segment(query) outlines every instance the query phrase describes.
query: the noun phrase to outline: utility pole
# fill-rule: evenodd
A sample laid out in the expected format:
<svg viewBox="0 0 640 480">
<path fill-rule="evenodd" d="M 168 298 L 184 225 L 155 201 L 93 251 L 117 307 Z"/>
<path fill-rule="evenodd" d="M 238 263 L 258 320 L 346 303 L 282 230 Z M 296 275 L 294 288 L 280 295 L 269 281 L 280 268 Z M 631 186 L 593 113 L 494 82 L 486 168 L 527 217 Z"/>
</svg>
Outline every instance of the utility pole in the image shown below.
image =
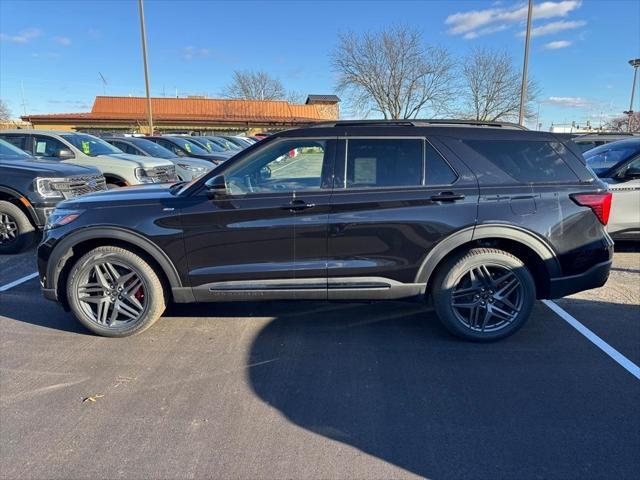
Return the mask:
<svg viewBox="0 0 640 480">
<path fill-rule="evenodd" d="M 527 83 L 528 65 L 528 60 L 531 30 L 533 0 L 528 0 L 528 10 L 525 43 L 524 62 L 522 76 L 519 115 L 519 124 L 524 125 Z"/>
<path fill-rule="evenodd" d="M 147 55 L 146 34 L 144 16 L 143 0 L 138 0 L 141 33 L 142 47 L 145 82 L 147 102 L 147 111 L 149 130 L 149 134 L 153 136 L 154 130 L 153 124 L 152 107 L 150 93 L 148 69 Z"/>
<path fill-rule="evenodd" d="M 623 113 L 628 115 L 628 132 L 631 132 L 632 119 L 634 113 L 633 108 L 634 96 L 635 92 L 637 75 L 638 67 L 640 67 L 640 58 L 636 58 L 638 59 L 633 59 L 628 62 L 634 69 L 634 75 L 632 87 L 629 111 L 623 112 Z"/>
</svg>

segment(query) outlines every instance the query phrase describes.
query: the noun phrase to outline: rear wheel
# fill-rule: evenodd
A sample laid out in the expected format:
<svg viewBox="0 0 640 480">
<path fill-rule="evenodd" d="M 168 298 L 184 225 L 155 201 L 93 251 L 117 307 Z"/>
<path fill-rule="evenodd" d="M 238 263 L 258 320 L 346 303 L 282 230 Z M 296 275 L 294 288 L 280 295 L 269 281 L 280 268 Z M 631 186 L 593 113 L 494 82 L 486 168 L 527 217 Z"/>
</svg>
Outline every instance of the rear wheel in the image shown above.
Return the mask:
<svg viewBox="0 0 640 480">
<path fill-rule="evenodd" d="M 27 216 L 22 210 L 12 203 L 5 201 L 0 201 L 0 254 L 6 254 L 17 253 L 33 243 L 35 235 L 35 229 Z"/>
<path fill-rule="evenodd" d="M 82 324 L 95 333 L 110 337 L 123 337 L 139 333 L 145 330 L 158 320 L 165 309 L 165 301 L 162 283 L 150 265 L 141 257 L 128 250 L 119 247 L 105 246 L 92 250 L 80 258 L 72 267 L 67 282 L 67 297 L 71 310 Z"/>
<path fill-rule="evenodd" d="M 507 337 L 521 328 L 530 315 L 536 296 L 534 281 L 529 271 L 521 260 L 507 252 L 497 249 L 477 248 L 451 258 L 440 267 L 434 280 L 433 289 L 434 306 L 440 319 L 447 329 L 457 336 L 474 341 L 492 341 Z"/>
</svg>

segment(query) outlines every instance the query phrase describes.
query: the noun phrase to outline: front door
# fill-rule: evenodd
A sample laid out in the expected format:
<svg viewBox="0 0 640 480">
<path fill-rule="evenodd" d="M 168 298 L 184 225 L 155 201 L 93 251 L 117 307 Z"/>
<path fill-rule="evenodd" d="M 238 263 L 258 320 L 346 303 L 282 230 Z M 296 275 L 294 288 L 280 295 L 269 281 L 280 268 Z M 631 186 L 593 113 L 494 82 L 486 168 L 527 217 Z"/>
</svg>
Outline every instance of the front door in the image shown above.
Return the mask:
<svg viewBox="0 0 640 480">
<path fill-rule="evenodd" d="M 210 200 L 204 192 L 187 200 L 181 212 L 189 275 L 195 295 L 198 301 L 279 298 L 326 298 L 327 226 L 335 146 L 334 139 L 279 139 L 268 143 L 245 158 L 219 170 L 227 182 L 227 196 Z"/>
<path fill-rule="evenodd" d="M 405 298 L 423 293 L 425 288 L 416 278 L 420 265 L 435 244 L 457 230 L 474 225 L 477 213 L 478 191 L 476 179 L 460 161 L 453 167 L 431 143 L 424 138 L 406 138 L 379 137 L 375 138 L 347 138 L 344 153 L 336 161 L 336 182 L 329 221 L 328 254 L 328 299 L 346 299 L 369 298 L 375 289 L 379 298 Z"/>
</svg>

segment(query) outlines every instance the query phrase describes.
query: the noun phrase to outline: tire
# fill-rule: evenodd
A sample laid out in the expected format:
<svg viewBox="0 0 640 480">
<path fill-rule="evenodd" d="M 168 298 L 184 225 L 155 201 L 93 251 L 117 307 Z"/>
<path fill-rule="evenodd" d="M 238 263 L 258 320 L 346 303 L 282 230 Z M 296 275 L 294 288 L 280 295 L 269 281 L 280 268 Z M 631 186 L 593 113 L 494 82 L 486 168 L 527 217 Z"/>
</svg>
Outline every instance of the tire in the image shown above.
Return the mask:
<svg viewBox="0 0 640 480">
<path fill-rule="evenodd" d="M 0 201 L 0 254 L 9 254 L 18 253 L 27 247 L 33 244 L 35 236 L 35 228 L 30 221 L 26 214 L 18 206 L 6 201 Z"/>
<path fill-rule="evenodd" d="M 522 261 L 509 253 L 498 249 L 484 248 L 475 248 L 449 258 L 439 267 L 433 282 L 432 293 L 435 310 L 440 320 L 449 331 L 459 337 L 470 341 L 483 342 L 495 341 L 510 336 L 523 326 L 529 317 L 536 298 L 535 282 L 531 274 Z"/>
<path fill-rule="evenodd" d="M 71 310 L 80 322 L 91 331 L 99 335 L 109 337 L 124 337 L 140 333 L 148 328 L 158 320 L 164 311 L 166 306 L 164 289 L 158 276 L 146 260 L 131 251 L 118 247 L 104 246 L 93 249 L 81 257 L 71 268 L 67 282 L 67 299 Z"/>
</svg>

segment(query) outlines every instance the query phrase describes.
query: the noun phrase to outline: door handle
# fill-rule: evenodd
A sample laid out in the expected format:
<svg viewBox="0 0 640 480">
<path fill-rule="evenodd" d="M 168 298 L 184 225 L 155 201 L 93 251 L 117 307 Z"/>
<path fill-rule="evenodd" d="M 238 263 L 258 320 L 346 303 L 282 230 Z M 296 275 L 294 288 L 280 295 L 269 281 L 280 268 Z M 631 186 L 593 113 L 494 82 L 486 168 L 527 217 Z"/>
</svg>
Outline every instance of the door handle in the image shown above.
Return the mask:
<svg viewBox="0 0 640 480">
<path fill-rule="evenodd" d="M 298 211 L 307 209 L 315 207 L 315 204 L 305 202 L 304 200 L 292 200 L 291 202 L 280 207 L 283 209 L 291 211 Z"/>
<path fill-rule="evenodd" d="M 431 200 L 438 202 L 453 202 L 459 200 L 463 200 L 466 196 L 463 194 L 456 194 L 447 190 L 446 192 L 441 192 L 437 194 L 430 197 Z"/>
</svg>

